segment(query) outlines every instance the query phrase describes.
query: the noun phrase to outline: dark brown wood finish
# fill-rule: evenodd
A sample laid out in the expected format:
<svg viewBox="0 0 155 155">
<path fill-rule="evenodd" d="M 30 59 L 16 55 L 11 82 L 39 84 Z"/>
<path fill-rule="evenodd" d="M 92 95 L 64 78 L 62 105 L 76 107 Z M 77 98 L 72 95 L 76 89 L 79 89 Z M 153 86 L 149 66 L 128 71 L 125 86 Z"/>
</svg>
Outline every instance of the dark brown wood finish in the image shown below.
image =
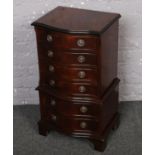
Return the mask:
<svg viewBox="0 0 155 155">
<path fill-rule="evenodd" d="M 117 78 L 117 57 L 118 53 L 115 51 L 118 51 L 118 21 L 116 21 L 106 32 L 101 35 L 101 49 L 100 56 L 101 60 L 100 63 L 101 76 L 102 94 L 104 93 L 107 88 L 111 83 L 116 76 Z"/>
<path fill-rule="evenodd" d="M 84 48 L 79 46 L 78 46 L 76 42 L 79 39 L 84 39 L 85 41 L 85 50 L 89 49 L 92 50 L 92 51 L 97 49 L 99 45 L 99 38 L 97 36 L 93 35 L 81 35 L 83 36 L 76 34 L 77 35 L 72 35 L 60 32 L 56 32 L 49 30 L 48 30 L 44 28 L 37 27 L 36 32 L 37 30 L 37 41 L 43 45 L 43 46 L 56 49 L 76 49 L 78 48 L 79 50 Z M 52 44 L 49 42 L 47 42 L 47 36 L 50 35 L 53 37 Z"/>
<path fill-rule="evenodd" d="M 56 130 L 65 134 L 71 135 L 75 137 L 84 137 L 90 139 L 94 145 L 96 150 L 101 151 L 105 150 L 107 137 L 112 129 L 116 129 L 119 125 L 118 104 L 118 88 L 119 80 L 117 77 L 117 65 L 118 43 L 118 20 L 120 16 L 119 14 L 94 11 L 79 9 L 64 7 L 58 7 L 33 23 L 31 24 L 35 27 L 38 53 L 39 67 L 39 73 L 40 77 L 37 89 L 39 91 L 41 120 L 38 122 L 39 128 L 39 133 L 42 135 L 46 135 L 51 130 Z"/>
<path fill-rule="evenodd" d="M 64 7 L 58 6 L 60 7 L 58 7 L 51 11 L 47 14 L 31 24 L 34 26 L 45 27 L 45 28 L 60 32 L 60 31 L 63 32 L 73 34 L 100 34 L 110 27 L 114 22 L 120 18 L 120 14 L 114 13 L 101 12 L 97 11 L 87 10 L 74 8 Z"/>
</svg>

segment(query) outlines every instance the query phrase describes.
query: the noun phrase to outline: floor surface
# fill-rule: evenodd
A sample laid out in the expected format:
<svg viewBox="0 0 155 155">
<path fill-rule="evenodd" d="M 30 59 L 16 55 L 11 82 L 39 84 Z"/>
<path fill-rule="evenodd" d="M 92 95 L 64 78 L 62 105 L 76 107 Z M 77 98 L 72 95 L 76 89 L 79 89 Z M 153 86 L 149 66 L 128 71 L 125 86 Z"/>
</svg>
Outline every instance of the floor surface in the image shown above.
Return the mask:
<svg viewBox="0 0 155 155">
<path fill-rule="evenodd" d="M 119 128 L 109 136 L 107 147 L 104 152 L 99 152 L 94 150 L 92 143 L 85 139 L 73 138 L 53 131 L 49 133 L 47 137 L 42 136 L 38 134 L 37 122 L 39 119 L 39 105 L 26 105 L 14 106 L 14 155 L 104 155 L 141 155 L 142 153 L 141 149 L 142 137 L 142 133 L 141 129 L 142 123 L 142 119 L 141 115 L 142 111 L 142 106 L 141 102 L 124 102 L 120 104 L 119 110 L 121 115 L 121 123 Z"/>
</svg>

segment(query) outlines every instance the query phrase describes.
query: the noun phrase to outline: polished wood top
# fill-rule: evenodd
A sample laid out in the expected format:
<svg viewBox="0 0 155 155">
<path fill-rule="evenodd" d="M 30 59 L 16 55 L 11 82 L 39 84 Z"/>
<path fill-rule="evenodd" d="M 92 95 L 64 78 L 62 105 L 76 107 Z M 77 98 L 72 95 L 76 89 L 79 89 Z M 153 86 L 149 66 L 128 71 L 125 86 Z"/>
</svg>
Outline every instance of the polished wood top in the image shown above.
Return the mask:
<svg viewBox="0 0 155 155">
<path fill-rule="evenodd" d="M 74 34 L 99 34 L 103 32 L 118 19 L 120 18 L 120 14 L 115 13 L 111 13 L 95 11 L 81 9 L 65 7 L 59 6 L 34 22 L 31 24 L 34 26 L 39 26 L 43 27 L 56 31 L 64 32 Z"/>
</svg>

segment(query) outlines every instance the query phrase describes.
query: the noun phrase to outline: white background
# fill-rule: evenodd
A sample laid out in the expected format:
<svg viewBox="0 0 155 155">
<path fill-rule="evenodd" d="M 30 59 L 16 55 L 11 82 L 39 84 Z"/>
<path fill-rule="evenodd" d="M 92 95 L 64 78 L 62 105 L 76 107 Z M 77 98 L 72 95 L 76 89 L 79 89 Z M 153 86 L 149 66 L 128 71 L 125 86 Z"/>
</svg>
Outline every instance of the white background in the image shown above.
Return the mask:
<svg viewBox="0 0 155 155">
<path fill-rule="evenodd" d="M 35 37 L 35 33 L 32 26 L 29 25 L 39 17 L 43 16 L 47 12 L 60 5 L 65 6 L 75 7 L 101 11 L 114 12 L 120 13 L 123 16 L 120 20 L 119 46 L 118 65 L 118 76 L 121 80 L 120 87 L 120 101 L 124 101 L 141 100 L 141 43 L 141 0 L 128 0 L 130 1 L 122 0 L 14 0 L 14 104 L 39 104 L 38 92 L 34 90 L 38 85 L 39 76 L 38 75 L 38 68 L 37 53 Z"/>
</svg>

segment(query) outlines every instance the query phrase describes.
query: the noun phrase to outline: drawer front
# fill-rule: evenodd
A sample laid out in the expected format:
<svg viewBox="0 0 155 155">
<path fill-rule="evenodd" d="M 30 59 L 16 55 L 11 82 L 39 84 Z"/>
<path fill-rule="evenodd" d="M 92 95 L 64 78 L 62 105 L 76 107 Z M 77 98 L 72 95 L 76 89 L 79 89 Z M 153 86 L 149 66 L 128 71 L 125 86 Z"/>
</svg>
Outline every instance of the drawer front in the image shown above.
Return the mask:
<svg viewBox="0 0 155 155">
<path fill-rule="evenodd" d="M 72 67 L 66 67 L 68 66 L 61 67 L 55 64 L 40 63 L 40 82 L 42 83 L 46 82 L 45 83 L 50 80 L 56 80 L 58 83 L 62 81 L 62 80 L 76 82 L 92 82 L 96 84 L 97 84 L 97 69 L 95 68 L 82 68 Z"/>
<path fill-rule="evenodd" d="M 92 132 L 96 130 L 97 130 L 98 126 L 98 125 L 97 121 L 90 119 L 82 118 L 78 119 L 80 118 L 70 118 L 54 114 L 50 113 L 49 116 L 49 120 L 53 126 L 54 125 L 55 125 L 61 129 L 67 132 Z"/>
<path fill-rule="evenodd" d="M 90 51 L 84 52 L 86 51 L 80 52 L 80 50 L 75 52 L 76 51 L 71 51 L 71 52 L 64 50 L 60 50 L 52 49 L 44 47 L 43 48 L 40 44 L 39 46 L 39 53 L 38 53 L 40 61 L 45 61 L 51 63 L 51 62 L 54 63 L 60 63 L 60 65 L 67 65 L 80 66 L 93 65 L 97 65 L 97 59 L 96 54 L 90 53 L 88 52 Z"/>
<path fill-rule="evenodd" d="M 70 117 L 74 116 L 78 117 L 97 118 L 100 113 L 101 108 L 100 107 L 100 106 L 94 103 L 88 102 L 71 101 L 65 101 L 57 98 L 53 96 L 48 96 L 46 102 L 47 106 L 47 110 L 52 113 L 54 112 L 55 113 L 66 116 L 72 116 Z"/>
<path fill-rule="evenodd" d="M 48 31 L 46 30 L 37 28 L 36 31 L 37 38 L 38 44 L 46 44 L 52 48 L 61 49 L 89 49 L 94 50 L 92 49 L 97 49 L 99 45 L 99 38 L 97 36 L 89 35 L 73 35 L 57 32 Z"/>
<path fill-rule="evenodd" d="M 85 97 L 94 96 L 98 96 L 98 87 L 93 85 L 89 83 L 76 83 L 61 81 L 60 82 L 54 81 L 54 82 L 53 84 L 53 79 L 52 81 L 48 81 L 50 82 L 46 84 L 51 88 L 51 91 L 60 93 L 61 94 L 65 94 L 71 96 L 69 95 L 74 96 L 78 96 L 76 97 L 81 96 L 81 97 L 84 96 L 82 97 L 87 96 Z"/>
</svg>

